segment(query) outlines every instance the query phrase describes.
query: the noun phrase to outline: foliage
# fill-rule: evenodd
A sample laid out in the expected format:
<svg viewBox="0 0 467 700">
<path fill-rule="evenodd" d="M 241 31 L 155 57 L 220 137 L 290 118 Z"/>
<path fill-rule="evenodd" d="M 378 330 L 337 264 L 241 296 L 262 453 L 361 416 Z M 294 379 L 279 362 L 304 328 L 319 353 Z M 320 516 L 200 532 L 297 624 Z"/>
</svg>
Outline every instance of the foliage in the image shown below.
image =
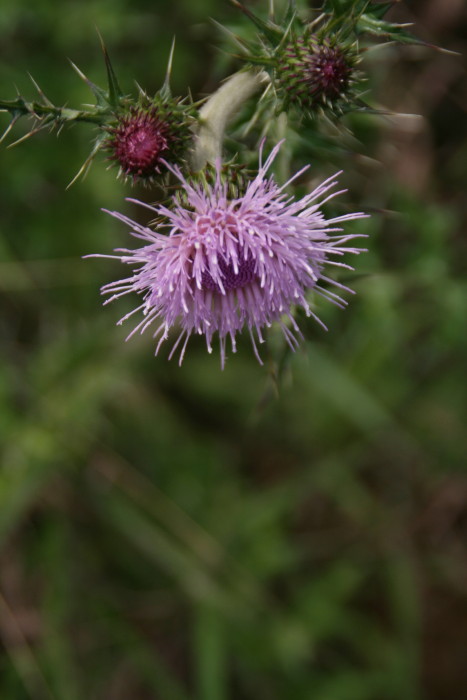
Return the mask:
<svg viewBox="0 0 467 700">
<path fill-rule="evenodd" d="M 359 114 L 348 117 L 352 132 L 335 147 L 330 128 L 319 135 L 309 126 L 294 132 L 281 161 L 284 169 L 312 158 L 317 178 L 333 172 L 344 163 L 349 202 L 375 214 L 360 225 L 369 238 L 365 269 L 351 282 L 358 292 L 346 314 L 323 303 L 318 312 L 333 330 L 327 334 L 308 324 L 305 348 L 294 355 L 285 354 L 280 338 L 273 337 L 266 371 L 260 371 L 245 345 L 223 374 L 199 341 L 183 368 L 152 357 L 150 336 L 123 343 L 125 331 L 113 327 L 123 308 L 102 311 L 97 294 L 103 279 L 114 280 L 117 270 L 80 260 L 83 254 L 125 245 L 126 236 L 99 207 L 121 207 L 125 195 L 149 199 L 148 191 L 129 188 L 100 166 L 69 191 L 64 190 L 94 132 L 92 126 L 65 131 L 58 140 L 43 132 L 26 145 L 1 150 L 0 271 L 1 310 L 0 421 L 2 464 L 0 475 L 0 698 L 7 700 L 155 699 L 168 700 L 367 700 L 457 699 L 465 683 L 466 597 L 465 525 L 467 510 L 464 367 L 467 348 L 464 191 L 467 139 L 460 109 L 462 90 L 455 59 L 410 46 L 401 53 L 388 46 L 368 69 L 377 99 L 395 110 L 422 112 L 424 120 L 385 119 Z M 233 9 L 208 0 L 162 3 L 134 0 L 53 3 L 4 0 L 0 16 L 2 85 L 25 92 L 28 69 L 56 104 L 87 102 L 86 87 L 70 79 L 67 55 L 98 83 L 105 78 L 98 41 L 91 39 L 96 24 L 120 64 L 119 80 L 124 92 L 135 74 L 153 95 L 163 80 L 173 34 L 178 34 L 172 80 L 177 95 L 191 86 L 204 94 L 216 85 L 222 60 L 214 51 L 215 31 L 205 20 L 210 15 L 230 25 L 240 20 Z M 436 40 L 454 49 L 461 48 L 462 29 L 454 25 Z M 441 71 L 451 91 L 434 93 L 430 88 Z M 398 7 L 400 24 L 406 23 L 404 8 Z M 430 19 L 420 11 L 419 26 Z"/>
</svg>

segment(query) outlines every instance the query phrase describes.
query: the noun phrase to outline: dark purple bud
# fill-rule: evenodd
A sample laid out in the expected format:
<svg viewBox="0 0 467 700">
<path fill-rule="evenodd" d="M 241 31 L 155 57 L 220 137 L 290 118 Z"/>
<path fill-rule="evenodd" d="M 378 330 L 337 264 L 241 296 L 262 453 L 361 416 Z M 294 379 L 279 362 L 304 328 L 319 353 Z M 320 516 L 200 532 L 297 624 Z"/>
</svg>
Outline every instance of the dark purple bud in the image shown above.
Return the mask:
<svg viewBox="0 0 467 700">
<path fill-rule="evenodd" d="M 334 109 L 338 111 L 339 103 L 348 99 L 351 87 L 355 79 L 355 71 L 356 55 L 352 49 L 333 43 L 326 39 L 320 39 L 313 35 L 293 38 L 278 57 L 275 81 L 279 89 L 283 93 L 286 105 L 292 104 L 298 107 L 303 111 L 313 112 L 320 108 Z"/>
<path fill-rule="evenodd" d="M 111 153 L 111 159 L 117 161 L 124 175 L 131 176 L 135 179 L 150 177 L 160 173 L 163 166 L 161 160 L 168 156 L 172 143 L 176 138 L 170 125 L 160 117 L 156 107 L 146 110 L 134 107 L 128 113 L 121 116 L 116 126 L 109 129 L 110 135 L 106 147 Z"/>
</svg>

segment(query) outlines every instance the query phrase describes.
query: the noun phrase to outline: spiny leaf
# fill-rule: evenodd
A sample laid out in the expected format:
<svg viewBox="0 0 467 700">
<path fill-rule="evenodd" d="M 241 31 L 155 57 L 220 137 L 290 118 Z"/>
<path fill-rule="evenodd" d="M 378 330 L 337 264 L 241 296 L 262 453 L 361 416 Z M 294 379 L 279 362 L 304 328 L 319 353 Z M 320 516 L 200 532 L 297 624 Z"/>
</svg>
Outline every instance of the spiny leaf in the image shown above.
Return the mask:
<svg viewBox="0 0 467 700">
<path fill-rule="evenodd" d="M 394 2 L 387 2 L 380 4 L 373 4 L 369 6 L 366 10 L 365 14 L 371 15 L 378 19 L 382 19 L 389 10 L 394 6 Z"/>
<path fill-rule="evenodd" d="M 359 19 L 357 25 L 357 30 L 363 33 L 365 32 L 380 37 L 386 37 L 388 40 L 400 43 L 413 44 L 417 44 L 445 53 L 459 55 L 455 53 L 436 46 L 417 37 L 406 31 L 407 27 L 413 26 L 409 23 L 399 24 L 375 19 L 367 14 L 363 14 Z"/>
<path fill-rule="evenodd" d="M 293 24 L 295 20 L 295 15 L 293 15 L 283 32 L 283 34 L 279 43 L 276 48 L 276 51 L 279 52 L 282 48 L 289 40 L 291 33 L 292 35 L 292 30 Z"/>
<path fill-rule="evenodd" d="M 67 186 L 66 188 L 67 190 L 82 176 L 84 180 L 84 178 L 89 170 L 91 166 L 93 160 L 96 155 L 100 149 L 105 136 L 101 136 L 103 137 L 98 138 L 95 143 L 91 152 L 82 165 L 76 174 Z"/>
<path fill-rule="evenodd" d="M 71 65 L 78 75 L 86 84 L 90 89 L 94 95 L 96 99 L 96 104 L 101 107 L 109 107 L 109 100 L 107 94 L 98 86 L 93 83 L 69 58 Z"/>
<path fill-rule="evenodd" d="M 269 66 L 272 68 L 277 64 L 274 59 L 261 56 L 256 56 L 253 54 L 249 54 L 247 58 L 248 62 L 254 65 L 266 67 Z M 241 60 L 245 60 L 245 56 L 237 54 L 232 54 L 233 57 Z"/>
<path fill-rule="evenodd" d="M 171 49 L 169 55 L 165 79 L 162 87 L 159 92 L 162 98 L 168 100 L 171 98 L 170 80 L 172 69 L 173 58 L 175 46 L 175 36 L 172 41 Z"/>
<path fill-rule="evenodd" d="M 344 16 L 353 15 L 353 16 L 362 14 L 366 9 L 369 4 L 369 0 L 327 0 L 324 5 L 323 10 L 332 14 L 335 18 L 342 19 Z"/>
<path fill-rule="evenodd" d="M 251 42 L 249 42 L 242 38 L 231 30 L 215 20 L 211 18 L 211 22 L 230 38 L 240 49 L 246 53 L 253 51 Z"/>
<path fill-rule="evenodd" d="M 49 119 L 47 122 L 43 122 L 38 126 L 32 129 L 24 135 L 12 143 L 8 145 L 8 149 L 12 148 L 27 140 L 32 136 L 46 128 L 49 125 L 50 121 Z"/>
<path fill-rule="evenodd" d="M 111 63 L 110 58 L 102 37 L 97 29 L 98 36 L 100 40 L 106 66 L 108 85 L 108 101 L 115 110 L 119 106 L 123 93 L 120 87 L 114 70 Z"/>
<path fill-rule="evenodd" d="M 358 29 L 361 31 L 365 31 L 377 36 L 386 36 L 393 39 L 396 39 L 416 41 L 414 37 L 405 31 L 406 28 L 412 26 L 411 23 L 399 24 L 389 22 L 377 19 L 366 13 L 360 16 L 358 23 Z"/>
<path fill-rule="evenodd" d="M 19 94 L 15 100 L 0 100 L 0 111 L 7 111 L 14 115 L 20 116 L 28 111 L 26 105 L 24 98 Z"/>
<path fill-rule="evenodd" d="M 49 100 L 30 73 L 28 73 L 30 79 L 36 89 L 44 104 L 49 106 L 50 107 L 54 107 L 53 103 Z"/>
<path fill-rule="evenodd" d="M 283 21 L 284 24 L 289 24 L 297 14 L 296 5 L 296 4 L 295 0 L 289 0 L 284 16 Z"/>
<path fill-rule="evenodd" d="M 1 144 L 10 132 L 12 129 L 14 125 L 19 118 L 20 114 L 19 116 L 18 114 L 12 118 L 9 125 L 8 126 L 0 138 L 0 144 Z"/>
<path fill-rule="evenodd" d="M 14 100 L 0 100 L 0 111 L 7 111 L 12 115 L 12 119 L 9 125 L 1 137 L 0 142 L 3 141 L 18 119 L 22 116 L 29 116 L 35 119 L 36 125 L 26 134 L 8 146 L 11 147 L 17 145 L 47 127 L 61 129 L 65 123 L 80 122 L 85 122 L 95 124 L 102 124 L 105 120 L 106 112 L 97 106 L 92 110 L 76 110 L 65 107 L 59 107 L 55 106 L 46 98 L 44 103 L 34 101 L 28 102 L 20 95 Z M 41 96 L 45 97 L 42 92 Z"/>
<path fill-rule="evenodd" d="M 340 1 L 341 0 L 327 0 L 329 1 L 324 4 L 324 9 L 328 11 L 332 11 L 334 14 L 339 15 L 342 9 L 342 5 Z"/>
<path fill-rule="evenodd" d="M 268 41 L 274 46 L 275 46 L 282 36 L 282 30 L 274 25 L 270 22 L 265 22 L 254 14 L 237 0 L 229 0 L 236 8 L 241 10 L 257 27 Z"/>
</svg>

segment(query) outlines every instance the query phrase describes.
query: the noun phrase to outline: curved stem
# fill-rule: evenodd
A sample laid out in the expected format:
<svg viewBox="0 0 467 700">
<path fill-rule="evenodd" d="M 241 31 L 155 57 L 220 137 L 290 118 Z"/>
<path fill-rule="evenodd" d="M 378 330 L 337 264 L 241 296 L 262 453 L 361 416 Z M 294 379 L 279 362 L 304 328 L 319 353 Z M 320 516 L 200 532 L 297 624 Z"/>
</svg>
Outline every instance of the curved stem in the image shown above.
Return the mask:
<svg viewBox="0 0 467 700">
<path fill-rule="evenodd" d="M 194 171 L 199 170 L 208 162 L 214 163 L 216 159 L 221 157 L 223 137 L 227 123 L 241 105 L 258 90 L 270 77 L 263 71 L 249 70 L 239 72 L 233 75 L 212 95 L 200 110 L 200 122 L 195 139 L 194 149 L 191 158 L 191 165 Z"/>
</svg>

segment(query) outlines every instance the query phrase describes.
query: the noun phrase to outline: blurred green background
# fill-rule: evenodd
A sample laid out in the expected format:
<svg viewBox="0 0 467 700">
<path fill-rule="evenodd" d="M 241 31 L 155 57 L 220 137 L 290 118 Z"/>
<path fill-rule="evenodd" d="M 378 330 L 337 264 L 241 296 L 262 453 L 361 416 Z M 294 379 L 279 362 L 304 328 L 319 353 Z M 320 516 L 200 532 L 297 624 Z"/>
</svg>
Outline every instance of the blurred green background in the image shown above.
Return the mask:
<svg viewBox="0 0 467 700">
<path fill-rule="evenodd" d="M 369 234 L 368 253 L 357 260 L 356 295 L 345 313 L 320 303 L 319 312 L 331 331 L 305 321 L 307 341 L 295 356 L 284 358 L 279 384 L 274 375 L 274 338 L 265 369 L 258 366 L 246 341 L 221 373 L 218 358 L 194 340 L 181 370 L 163 354 L 155 359 L 150 334 L 123 343 L 129 328 L 114 325 L 135 299 L 102 309 L 99 287 L 123 274 L 117 262 L 81 259 L 82 255 L 129 244 L 127 230 L 100 210 L 113 207 L 145 222 L 144 213 L 122 200 L 126 196 L 151 197 L 118 182 L 100 160 L 85 180 L 65 189 L 88 153 L 92 129 L 74 127 L 57 137 L 44 133 L 11 150 L 0 149 L 0 428 L 2 459 L 0 478 L 0 699 L 17 700 L 461 700 L 467 683 L 467 503 L 465 382 L 467 341 L 466 224 L 467 95 L 462 58 L 415 47 L 388 47 L 372 53 L 368 66 L 374 98 L 389 109 L 421 117 L 362 117 L 353 123 L 362 146 L 344 162 L 347 206 L 381 211 L 360 227 Z M 229 60 L 215 51 L 218 36 L 208 17 L 232 23 L 240 20 L 227 3 L 210 0 L 91 0 L 85 3 L 74 0 L 2 0 L 0 11 L 0 92 L 8 100 L 18 90 L 32 98 L 28 70 L 55 103 L 82 104 L 91 98 L 66 61 L 70 57 L 94 82 L 104 82 L 104 68 L 95 27 L 103 34 L 124 87 L 131 91 L 134 78 L 150 92 L 160 87 L 173 34 L 178 37 L 173 79 L 174 93 L 206 94 L 216 86 Z M 391 15 L 415 23 L 418 36 L 455 51 L 467 51 L 466 7 L 462 0 L 405 0 Z M 321 166 L 323 174 L 342 166 L 337 158 Z M 19 124 L 13 135 L 19 137 L 28 126 Z"/>
</svg>

